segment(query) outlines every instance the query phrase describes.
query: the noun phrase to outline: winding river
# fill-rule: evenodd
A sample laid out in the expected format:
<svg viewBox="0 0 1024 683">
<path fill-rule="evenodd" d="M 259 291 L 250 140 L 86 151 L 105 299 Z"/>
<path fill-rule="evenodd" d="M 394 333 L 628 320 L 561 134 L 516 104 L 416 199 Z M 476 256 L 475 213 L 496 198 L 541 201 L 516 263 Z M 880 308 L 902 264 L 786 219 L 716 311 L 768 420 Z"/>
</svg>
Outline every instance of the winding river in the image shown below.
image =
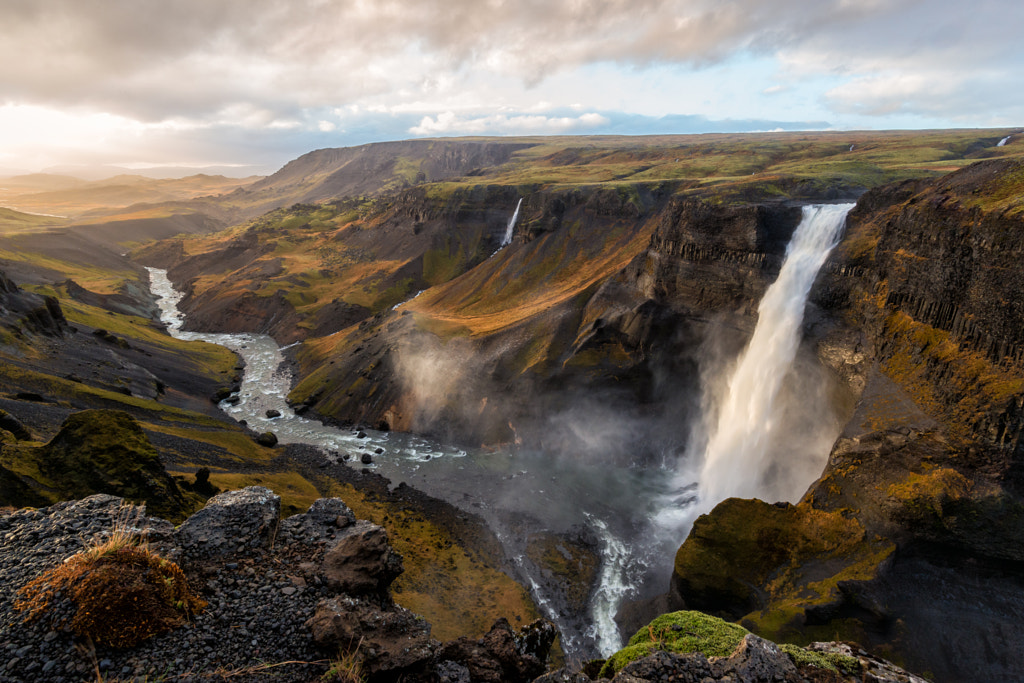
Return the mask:
<svg viewBox="0 0 1024 683">
<path fill-rule="evenodd" d="M 183 330 L 184 316 L 177 307 L 183 295 L 174 289 L 164 270 L 149 268 L 151 291 L 158 299 L 162 320 L 175 338 L 215 343 L 231 349 L 244 359 L 245 369 L 240 391 L 219 405 L 226 412 L 258 432 L 273 431 L 281 442 L 317 445 L 332 462 L 349 454 L 353 467 L 370 467 L 396 484 L 403 482 L 484 518 L 502 542 L 510 559 L 546 617 L 558 624 L 567 656 L 582 658 L 615 652 L 622 644 L 614 618 L 621 601 L 640 595 L 643 585 L 657 593 L 666 591 L 668 572 L 679 539 L 656 537 L 650 522 L 669 493 L 675 473 L 672 469 L 643 469 L 609 466 L 593 467 L 584 462 L 517 447 L 498 452 L 469 451 L 444 445 L 420 436 L 396 432 L 348 431 L 297 415 L 285 401 L 294 379 L 276 342 L 269 335 L 205 333 Z M 562 534 L 580 528 L 597 541 L 601 558 L 600 579 L 592 594 L 589 614 L 572 614 L 552 595 L 546 593 L 542 571 L 525 557 L 526 538 L 511 530 L 511 522 L 531 518 L 533 528 Z M 373 459 L 369 466 L 360 462 L 364 453 Z M 267 410 L 279 411 L 280 417 L 267 418 Z"/>
</svg>

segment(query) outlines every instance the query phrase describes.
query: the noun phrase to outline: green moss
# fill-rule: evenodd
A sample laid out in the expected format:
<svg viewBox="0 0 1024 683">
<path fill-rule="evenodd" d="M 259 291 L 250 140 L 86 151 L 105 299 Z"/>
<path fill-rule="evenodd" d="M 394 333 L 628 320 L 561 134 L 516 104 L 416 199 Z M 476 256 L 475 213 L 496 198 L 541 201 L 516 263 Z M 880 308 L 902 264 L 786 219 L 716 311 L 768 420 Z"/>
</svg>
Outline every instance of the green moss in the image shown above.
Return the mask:
<svg viewBox="0 0 1024 683">
<path fill-rule="evenodd" d="M 651 642 L 632 645 L 630 645 L 618 651 L 606 660 L 600 670 L 599 675 L 600 678 L 612 678 L 619 671 L 631 662 L 636 661 L 648 656 L 659 649 L 658 644 Z"/>
<path fill-rule="evenodd" d="M 97 493 L 106 493 L 123 497 L 133 502 L 145 502 L 152 513 L 174 520 L 181 520 L 202 503 L 199 498 L 181 490 L 160 463 L 156 452 L 136 420 L 125 412 L 110 410 L 87 410 L 70 415 L 54 438 L 44 446 L 23 446 L 4 450 L 2 457 L 4 465 L 13 471 L 33 479 L 41 486 L 40 494 L 54 501 L 81 498 Z"/>
<path fill-rule="evenodd" d="M 831 604 L 843 599 L 838 587 L 839 581 L 865 581 L 875 577 L 879 567 L 895 548 L 887 540 L 868 540 L 860 523 L 839 513 L 816 510 L 808 504 L 781 507 L 754 500 L 728 499 L 695 522 L 691 534 L 677 552 L 673 582 L 689 606 L 739 617 L 758 634 L 779 641 L 800 633 L 805 611 L 811 607 Z M 751 612 L 753 606 L 767 602 L 767 608 Z"/>
<path fill-rule="evenodd" d="M 836 653 L 827 653 L 811 651 L 793 644 L 779 644 L 779 649 L 790 657 L 793 662 L 798 668 L 813 667 L 850 675 L 860 674 L 861 668 L 859 660 L 853 657 Z"/>
<path fill-rule="evenodd" d="M 606 661 L 600 673 L 601 677 L 611 677 L 629 663 L 646 656 L 657 650 L 683 654 L 697 652 L 709 657 L 726 657 L 732 654 L 749 631 L 741 626 L 697 611 L 681 611 L 661 615 L 635 633 L 630 639 L 626 647 L 613 655 Z"/>
</svg>

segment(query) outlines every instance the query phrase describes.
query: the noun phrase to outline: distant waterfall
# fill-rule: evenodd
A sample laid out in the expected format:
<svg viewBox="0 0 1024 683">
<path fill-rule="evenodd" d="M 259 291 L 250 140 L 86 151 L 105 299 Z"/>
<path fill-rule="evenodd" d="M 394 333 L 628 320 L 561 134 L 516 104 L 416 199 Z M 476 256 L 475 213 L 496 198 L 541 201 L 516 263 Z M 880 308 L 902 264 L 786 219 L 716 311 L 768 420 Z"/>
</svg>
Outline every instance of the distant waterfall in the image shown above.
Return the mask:
<svg viewBox="0 0 1024 683">
<path fill-rule="evenodd" d="M 1012 135 L 1008 135 L 999 141 L 996 146 L 1001 147 L 1005 146 L 1012 137 Z"/>
<path fill-rule="evenodd" d="M 716 418 L 712 418 L 702 471 L 699 476 L 701 499 L 706 510 L 728 496 L 754 497 L 762 494 L 764 480 L 774 467 L 768 448 L 773 431 L 778 426 L 781 417 L 776 401 L 784 379 L 794 363 L 800 340 L 800 333 L 807 296 L 818 272 L 842 232 L 846 215 L 853 205 L 804 206 L 802 219 L 787 249 L 787 255 L 776 282 L 770 286 L 759 306 L 759 318 L 752 337 L 730 378 Z"/>
<path fill-rule="evenodd" d="M 520 198 L 513 214 L 508 223 L 504 237 L 501 243 L 502 247 L 506 246 L 511 243 L 513 236 L 514 228 L 516 224 L 523 198 Z"/>
</svg>

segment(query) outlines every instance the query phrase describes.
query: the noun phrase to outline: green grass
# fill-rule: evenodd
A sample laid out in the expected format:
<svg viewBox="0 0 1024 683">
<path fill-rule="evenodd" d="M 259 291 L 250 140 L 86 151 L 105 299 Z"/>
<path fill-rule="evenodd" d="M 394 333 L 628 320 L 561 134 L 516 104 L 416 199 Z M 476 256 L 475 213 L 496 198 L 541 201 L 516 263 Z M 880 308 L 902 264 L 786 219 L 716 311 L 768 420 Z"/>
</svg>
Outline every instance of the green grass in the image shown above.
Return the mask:
<svg viewBox="0 0 1024 683">
<path fill-rule="evenodd" d="M 65 222 L 62 218 L 24 213 L 8 208 L 0 207 L 0 234 L 9 234 L 28 231 L 34 231 L 63 224 Z"/>
</svg>

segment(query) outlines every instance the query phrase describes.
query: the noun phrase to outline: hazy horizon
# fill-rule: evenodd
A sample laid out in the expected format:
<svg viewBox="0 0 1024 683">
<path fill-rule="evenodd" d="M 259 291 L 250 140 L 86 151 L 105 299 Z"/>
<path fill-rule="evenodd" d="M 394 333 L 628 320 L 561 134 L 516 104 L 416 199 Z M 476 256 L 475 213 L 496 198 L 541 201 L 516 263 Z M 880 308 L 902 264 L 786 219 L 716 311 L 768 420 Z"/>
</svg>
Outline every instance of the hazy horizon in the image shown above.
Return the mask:
<svg viewBox="0 0 1024 683">
<path fill-rule="evenodd" d="M 284 4 L 271 1 L 184 0 L 156 5 L 117 0 L 97 6 L 66 0 L 16 0 L 0 5 L 2 98 L 0 102 L 0 176 L 70 167 L 219 169 L 238 177 L 271 173 L 288 161 L 314 149 L 414 138 L 478 135 L 647 134 L 774 131 L 1008 128 L 1024 124 L 1024 52 L 1017 35 L 1024 7 L 991 0 L 964 5 L 946 0 L 827 0 L 810 6 L 793 0 L 593 0 L 589 2 L 522 0 L 369 3 L 358 0 L 328 0 Z"/>
</svg>

